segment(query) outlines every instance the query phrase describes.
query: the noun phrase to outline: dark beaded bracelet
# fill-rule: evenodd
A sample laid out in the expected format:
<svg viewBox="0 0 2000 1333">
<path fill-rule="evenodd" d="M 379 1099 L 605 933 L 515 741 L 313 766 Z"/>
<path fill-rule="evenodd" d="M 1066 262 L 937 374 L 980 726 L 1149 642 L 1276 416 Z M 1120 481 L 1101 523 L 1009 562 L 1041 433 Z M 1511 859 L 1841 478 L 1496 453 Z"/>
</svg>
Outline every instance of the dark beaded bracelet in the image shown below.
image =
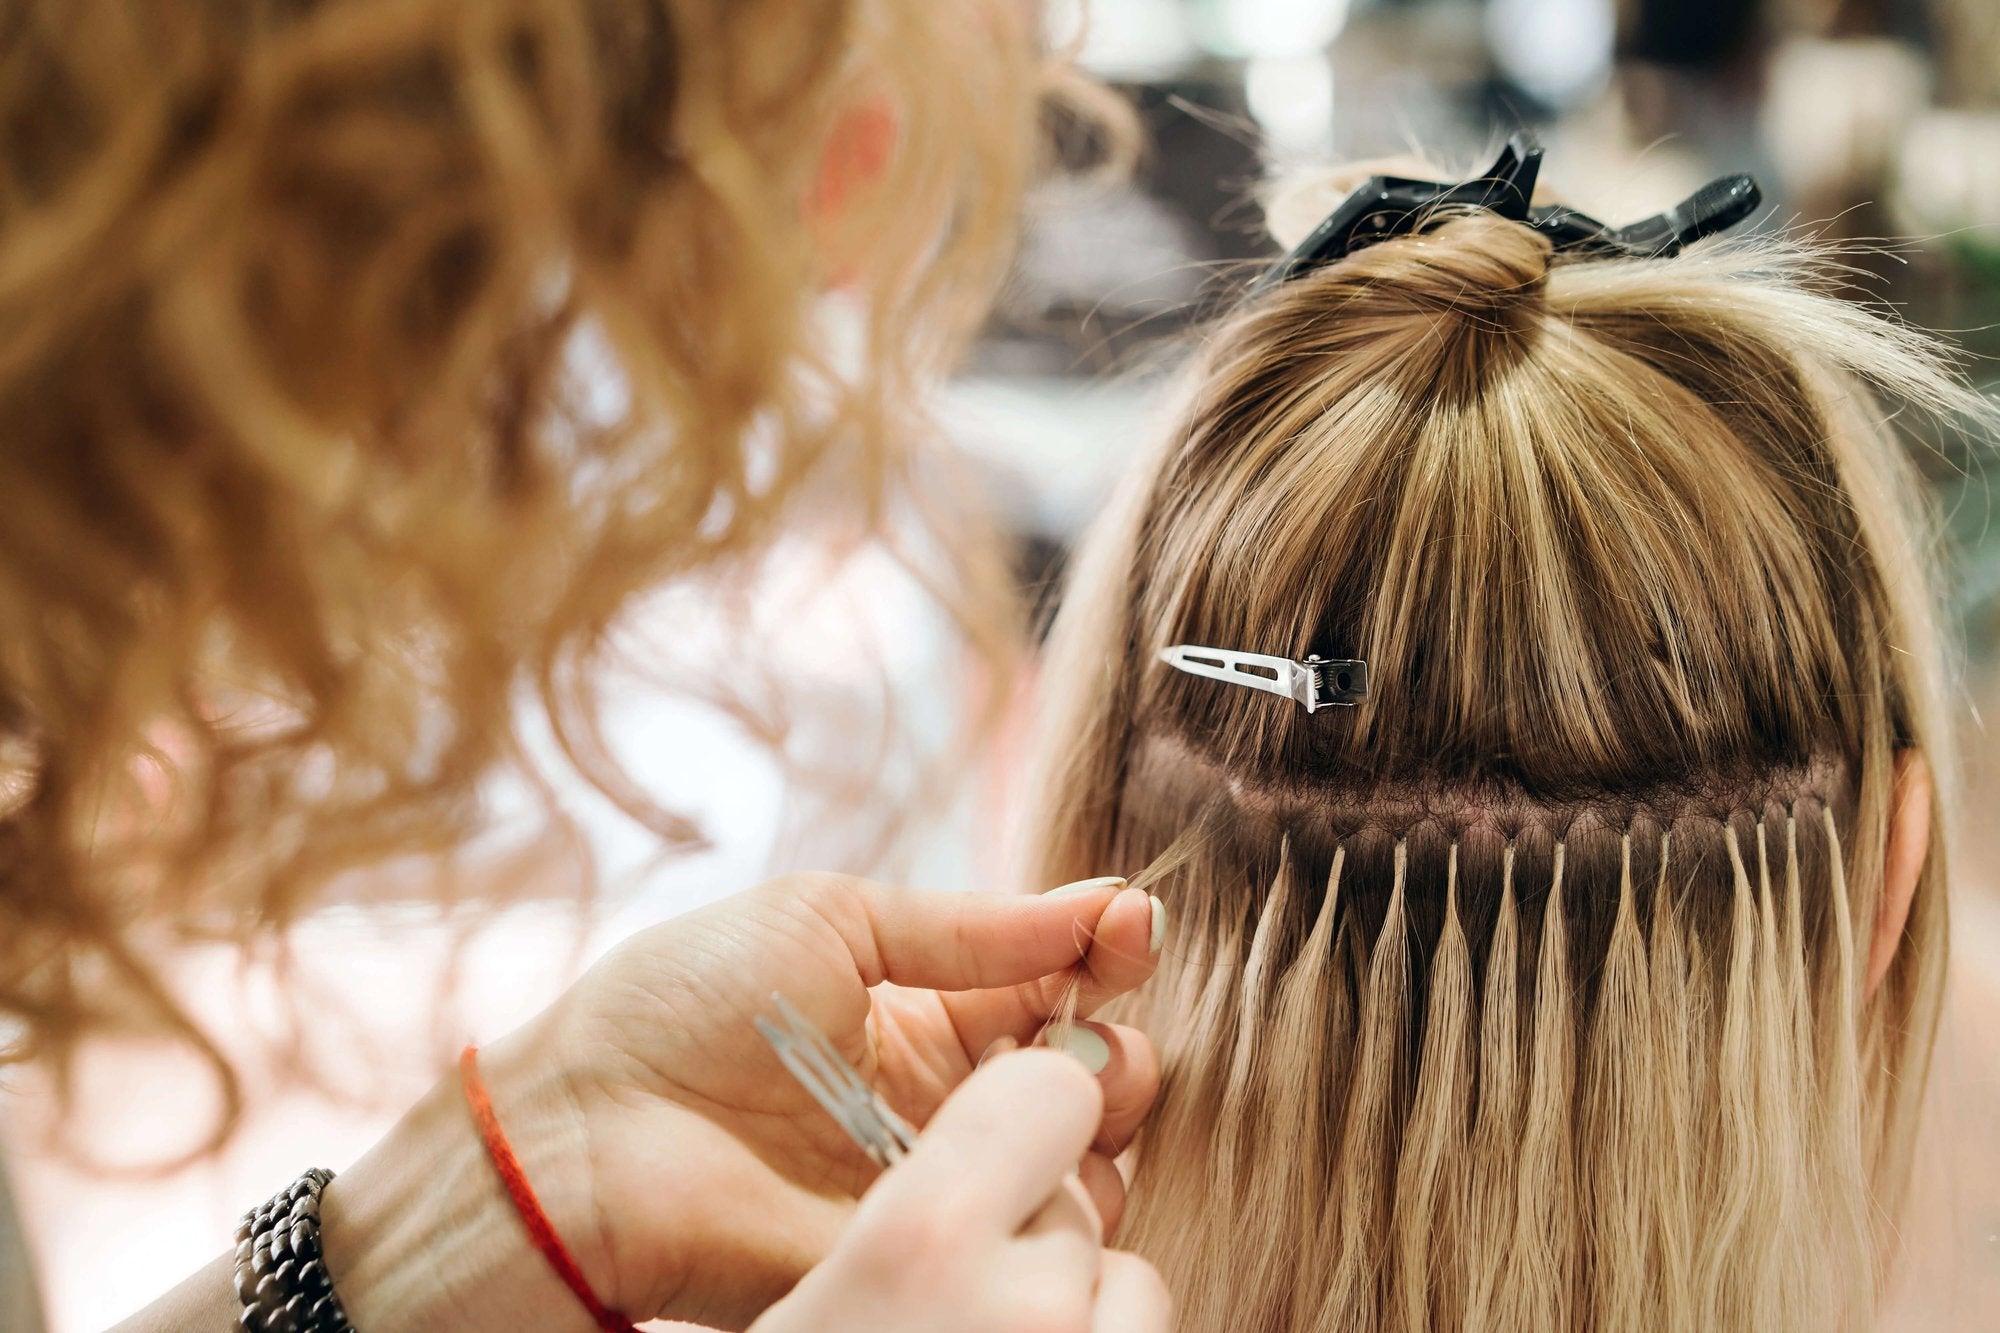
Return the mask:
<svg viewBox="0 0 2000 1333">
<path fill-rule="evenodd" d="M 320 1195 L 334 1173 L 315 1167 L 242 1218 L 236 1231 L 235 1286 L 242 1308 L 236 1324 L 245 1333 L 355 1333 L 332 1286 L 321 1252 L 319 1229 Z"/>
</svg>

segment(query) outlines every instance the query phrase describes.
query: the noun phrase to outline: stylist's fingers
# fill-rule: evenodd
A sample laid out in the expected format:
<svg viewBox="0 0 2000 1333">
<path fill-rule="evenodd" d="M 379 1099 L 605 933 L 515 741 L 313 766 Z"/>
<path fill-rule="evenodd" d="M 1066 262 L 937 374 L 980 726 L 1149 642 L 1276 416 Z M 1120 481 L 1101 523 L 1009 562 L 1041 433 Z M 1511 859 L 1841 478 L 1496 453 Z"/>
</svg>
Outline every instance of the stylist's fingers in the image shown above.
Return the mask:
<svg viewBox="0 0 2000 1333">
<path fill-rule="evenodd" d="M 1038 1213 L 1083 1156 L 1099 1129 L 1104 1098 L 1097 1082 L 1077 1061 L 1061 1053 L 1029 1049 L 988 1061 L 961 1084 L 930 1119 L 910 1156 L 882 1177 L 863 1202 L 862 1214 L 875 1215 L 903 1211 L 935 1217 L 941 1200 L 951 1200 L 952 1222 L 991 1234 L 1012 1235 Z"/>
<path fill-rule="evenodd" d="M 1128 889 L 1117 896 L 1099 918 L 1095 934 L 1089 939 L 1080 980 L 1078 1012 L 1087 1017 L 1110 999 L 1137 989 L 1154 974 L 1167 925 L 1165 905 L 1141 890 Z M 1060 1001 L 1062 982 L 1045 977 L 1041 984 L 1052 1004 Z"/>
<path fill-rule="evenodd" d="M 1088 1197 L 1106 1235 L 1114 1234 L 1122 1217 L 1126 1196 L 1125 1181 L 1112 1157 L 1092 1151 L 1079 1162 L 1077 1182 Z"/>
<path fill-rule="evenodd" d="M 1018 1300 L 1025 1292 L 1048 1304 L 1044 1316 L 1023 1321 L 1023 1327 L 1078 1328 L 1078 1321 L 1092 1306 L 1101 1264 L 1103 1229 L 1094 1206 L 1080 1182 L 1074 1177 L 1064 1180 L 1000 1254 L 991 1276 Z M 1067 1319 L 1056 1318 L 1057 1311 L 1069 1311 Z"/>
<path fill-rule="evenodd" d="M 1058 1182 L 1057 1188 L 1025 1223 L 1018 1236 L 1024 1241 L 1051 1236 L 1086 1239 L 1092 1252 L 1101 1247 L 1106 1231 L 1105 1225 L 1090 1193 L 1078 1174 L 1073 1174 Z M 1094 1253 L 1090 1267 L 1095 1270 Z"/>
<path fill-rule="evenodd" d="M 1169 1329 L 1172 1311 L 1170 1297 L 1161 1276 L 1152 1265 L 1134 1255 L 1117 1251 L 1106 1251 L 1102 1258 L 1092 1324 L 1093 1333 L 1165 1333 Z"/>
<path fill-rule="evenodd" d="M 1128 1026 L 1097 1022 L 1077 1022 L 1068 1034 L 1068 1049 L 1096 1074 L 1104 1094 L 1104 1110 L 1099 1132 L 1092 1144 L 1094 1150 L 1114 1156 L 1126 1148 L 1155 1103 L 1160 1087 L 1160 1072 L 1157 1054 L 1152 1042 L 1140 1031 Z"/>
<path fill-rule="evenodd" d="M 1027 895 L 924 891 L 878 884 L 848 876 L 813 874 L 775 881 L 762 889 L 780 907 L 807 910 L 840 935 L 866 987 L 889 981 L 903 986 L 949 991 L 1010 987 L 1059 973 L 1076 963 L 1092 939 L 1104 937 L 1105 918 L 1125 881 L 1115 878 L 1087 882 L 1064 894 Z M 1143 960 L 1147 936 L 1128 923 L 1120 932 L 1128 951 L 1135 947 Z M 983 1042 L 966 1044 L 974 1058 L 1000 1032 L 995 1029 Z"/>
<path fill-rule="evenodd" d="M 1026 1041 L 1053 1015 L 1072 983 L 1078 987 L 1077 1013 L 1087 1017 L 1112 998 L 1137 989 L 1153 975 L 1167 931 L 1166 908 L 1140 889 L 1115 890 L 1087 926 L 1081 921 L 1065 966 L 1017 985 L 942 997 L 967 1052 L 974 1057 L 996 1038 L 1007 1034 Z M 1035 901 L 1086 896 L 1060 890 Z M 1091 897 L 1108 892 L 1103 887 L 1088 891 Z"/>
</svg>

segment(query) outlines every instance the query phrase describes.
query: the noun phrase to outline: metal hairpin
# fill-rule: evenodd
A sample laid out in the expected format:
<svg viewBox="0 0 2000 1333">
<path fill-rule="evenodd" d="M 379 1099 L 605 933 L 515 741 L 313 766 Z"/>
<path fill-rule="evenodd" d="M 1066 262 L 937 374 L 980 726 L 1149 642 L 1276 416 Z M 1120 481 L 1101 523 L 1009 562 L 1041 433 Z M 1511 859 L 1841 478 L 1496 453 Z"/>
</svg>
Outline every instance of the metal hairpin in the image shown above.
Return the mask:
<svg viewBox="0 0 2000 1333">
<path fill-rule="evenodd" d="M 1368 697 L 1368 667 L 1365 661 L 1323 659 L 1315 654 L 1300 660 L 1242 651 L 1184 644 L 1163 649 L 1159 659 L 1178 670 L 1291 698 L 1311 713 L 1330 705 L 1351 706 Z"/>
<path fill-rule="evenodd" d="M 781 994 L 773 991 L 771 998 L 783 1025 L 761 1015 L 753 1019 L 756 1027 L 795 1078 L 874 1161 L 886 1168 L 903 1159 L 915 1144 L 917 1131 L 884 1102 L 836 1050 L 828 1039 Z"/>
</svg>

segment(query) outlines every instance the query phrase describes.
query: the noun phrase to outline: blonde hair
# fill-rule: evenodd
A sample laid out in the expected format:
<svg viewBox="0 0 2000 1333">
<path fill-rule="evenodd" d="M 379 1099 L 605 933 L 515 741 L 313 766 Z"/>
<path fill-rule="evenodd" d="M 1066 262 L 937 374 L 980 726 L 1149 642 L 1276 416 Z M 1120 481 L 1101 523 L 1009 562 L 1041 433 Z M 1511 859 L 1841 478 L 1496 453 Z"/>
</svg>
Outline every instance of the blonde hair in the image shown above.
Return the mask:
<svg viewBox="0 0 2000 1333">
<path fill-rule="evenodd" d="M 1945 658 L 1932 617 L 1914 485 L 1876 397 L 1953 410 L 1974 402 L 1931 341 L 1833 295 L 1827 267 L 1773 242 L 1707 245 L 1668 261 L 1561 260 L 1528 228 L 1479 213 L 1371 247 L 1247 303 L 1208 332 L 1178 427 L 1137 469 L 1082 551 L 1048 649 L 1043 743 L 1027 827 L 1035 883 L 1142 869 L 1176 922 L 1160 975 L 1128 1013 L 1162 1045 L 1165 1089 L 1139 1144 L 1129 1208 L 1118 1240 L 1160 1265 L 1188 1330 L 1865 1328 L 1889 1252 L 1936 1018 L 1946 946 L 1944 818 L 1934 831 L 1900 950 L 1876 994 L 1862 993 L 1899 753 L 1918 751 L 1951 783 L 1936 724 Z M 1161 666 L 1159 649 L 1178 642 L 1368 661 L 1373 694 L 1360 708 L 1319 711 Z"/>
<path fill-rule="evenodd" d="M 952 361 L 983 315 L 1006 265 L 1024 189 L 1042 162 L 1042 122 L 1085 126 L 1106 110 L 1083 81 L 1041 52 L 1035 7 L 994 0 L 947 6 L 846 0 L 28 0 L 0 16 L 0 777 L 0 1011 L 10 1022 L 4 1057 L 61 1059 L 86 1035 L 121 1025 L 168 1029 L 223 1061 L 167 992 L 158 962 L 175 940 L 270 938 L 340 872 L 402 853 L 445 853 L 480 824 L 479 782 L 544 717 L 571 760 L 672 845 L 699 832 L 625 783 L 597 733 L 593 669 L 630 595 L 676 576 L 737 565 L 764 546 L 808 478 L 820 478 L 869 518 L 905 471 L 913 385 Z M 858 295 L 860 356 L 837 366 L 813 320 L 819 292 L 839 283 Z M 839 180 L 818 174 L 850 114 L 872 114 L 875 133 L 845 146 L 865 159 Z M 1007 618 L 996 601 L 967 611 L 990 632 Z"/>
</svg>

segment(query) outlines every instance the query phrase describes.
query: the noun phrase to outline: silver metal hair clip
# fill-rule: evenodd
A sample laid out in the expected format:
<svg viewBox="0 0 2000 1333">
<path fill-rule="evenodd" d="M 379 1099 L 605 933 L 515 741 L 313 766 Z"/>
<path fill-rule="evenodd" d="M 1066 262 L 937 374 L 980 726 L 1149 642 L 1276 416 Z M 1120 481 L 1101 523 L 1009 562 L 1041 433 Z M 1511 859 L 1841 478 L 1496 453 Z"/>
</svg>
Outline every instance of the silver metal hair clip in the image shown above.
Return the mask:
<svg viewBox="0 0 2000 1333">
<path fill-rule="evenodd" d="M 1368 696 L 1368 665 L 1362 660 L 1326 660 L 1314 655 L 1298 660 L 1263 654 L 1184 644 L 1163 649 L 1160 659 L 1178 670 L 1287 697 L 1304 706 L 1308 714 L 1328 705 L 1353 706 Z"/>
<path fill-rule="evenodd" d="M 781 994 L 773 991 L 771 998 L 784 1025 L 758 1015 L 754 1020 L 755 1026 L 790 1072 L 871 1158 L 885 1168 L 898 1162 L 914 1147 L 917 1132 L 881 1099 L 837 1051 L 827 1038 Z"/>
</svg>

